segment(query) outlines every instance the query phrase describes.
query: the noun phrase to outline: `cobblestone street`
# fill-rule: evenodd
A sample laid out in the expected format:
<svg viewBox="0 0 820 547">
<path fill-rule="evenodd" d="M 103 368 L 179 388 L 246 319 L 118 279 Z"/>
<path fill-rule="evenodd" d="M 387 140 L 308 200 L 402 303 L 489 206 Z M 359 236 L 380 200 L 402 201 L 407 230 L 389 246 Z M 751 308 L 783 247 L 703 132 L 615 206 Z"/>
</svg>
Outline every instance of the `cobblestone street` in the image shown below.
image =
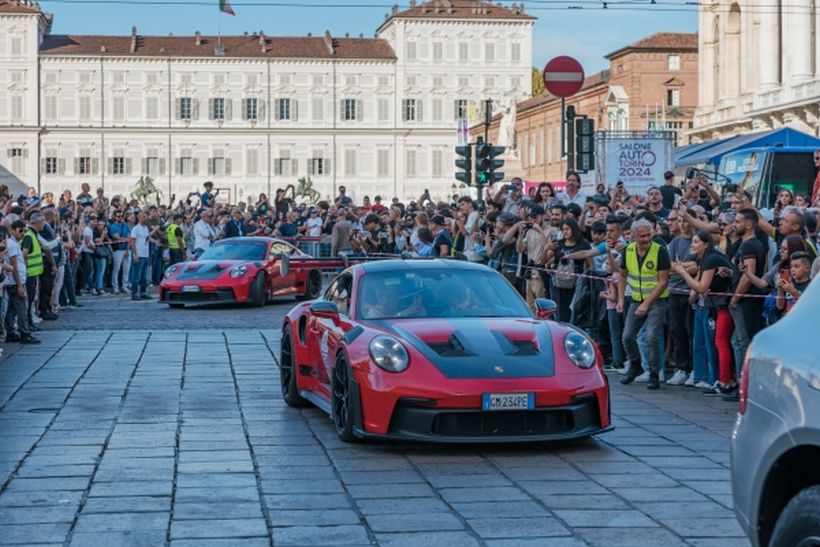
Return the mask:
<svg viewBox="0 0 820 547">
<path fill-rule="evenodd" d="M 594 440 L 562 445 L 463 446 L 459 447 L 378 443 L 344 444 L 337 439 L 329 418 L 314 407 L 295 411 L 280 401 L 277 363 L 279 336 L 275 326 L 291 305 L 290 301 L 260 309 L 168 310 L 152 302 L 137 303 L 102 297 L 46 326 L 78 329 L 42 331 L 40 347 L 8 345 L 0 369 L 0 543 L 38 545 L 382 545 L 675 545 L 728 546 L 747 545 L 731 511 L 728 451 L 735 406 L 691 389 L 667 387 L 650 394 L 642 385 L 622 386 L 613 378 L 613 411 L 616 430 Z M 132 320 L 153 330 L 127 330 Z"/>
</svg>

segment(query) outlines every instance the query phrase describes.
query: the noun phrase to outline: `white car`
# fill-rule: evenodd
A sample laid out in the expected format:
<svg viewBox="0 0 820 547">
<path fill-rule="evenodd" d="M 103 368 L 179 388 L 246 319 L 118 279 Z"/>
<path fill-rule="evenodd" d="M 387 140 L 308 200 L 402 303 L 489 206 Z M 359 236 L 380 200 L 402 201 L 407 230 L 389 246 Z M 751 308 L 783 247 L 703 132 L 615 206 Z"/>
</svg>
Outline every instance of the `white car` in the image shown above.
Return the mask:
<svg viewBox="0 0 820 547">
<path fill-rule="evenodd" d="M 820 278 L 816 278 L 787 316 L 755 337 L 745 359 L 740 389 L 740 411 L 733 433 L 731 453 L 732 487 L 735 512 L 740 524 L 755 547 L 799 547 L 820 546 Z"/>
</svg>

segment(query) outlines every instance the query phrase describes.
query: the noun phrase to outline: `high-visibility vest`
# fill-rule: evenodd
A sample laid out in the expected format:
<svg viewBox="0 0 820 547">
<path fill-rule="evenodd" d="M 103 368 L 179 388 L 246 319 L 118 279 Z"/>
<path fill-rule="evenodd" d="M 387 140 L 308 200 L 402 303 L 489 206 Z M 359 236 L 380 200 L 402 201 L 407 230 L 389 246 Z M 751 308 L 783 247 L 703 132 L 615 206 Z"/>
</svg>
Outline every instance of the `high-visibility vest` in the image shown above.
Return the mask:
<svg viewBox="0 0 820 547">
<path fill-rule="evenodd" d="M 637 243 L 630 243 L 625 250 L 625 262 L 627 273 L 627 278 L 628 284 L 632 291 L 632 298 L 634 301 L 641 302 L 651 294 L 659 283 L 658 268 L 658 257 L 661 246 L 653 240 L 643 262 L 639 267 L 637 252 Z M 669 294 L 668 288 L 661 294 L 661 298 L 666 298 Z"/>
<path fill-rule="evenodd" d="M 44 266 L 42 250 L 40 243 L 37 236 L 33 230 L 28 229 L 25 234 L 24 238 L 31 238 L 32 242 L 32 247 L 26 260 L 26 275 L 29 277 L 36 277 L 41 275 L 44 271 Z"/>
<path fill-rule="evenodd" d="M 170 250 L 180 250 L 180 245 L 176 233 L 177 228 L 179 228 L 179 225 L 172 223 L 166 229 L 166 236 Z M 184 241 L 183 243 L 183 249 L 184 247 Z"/>
</svg>

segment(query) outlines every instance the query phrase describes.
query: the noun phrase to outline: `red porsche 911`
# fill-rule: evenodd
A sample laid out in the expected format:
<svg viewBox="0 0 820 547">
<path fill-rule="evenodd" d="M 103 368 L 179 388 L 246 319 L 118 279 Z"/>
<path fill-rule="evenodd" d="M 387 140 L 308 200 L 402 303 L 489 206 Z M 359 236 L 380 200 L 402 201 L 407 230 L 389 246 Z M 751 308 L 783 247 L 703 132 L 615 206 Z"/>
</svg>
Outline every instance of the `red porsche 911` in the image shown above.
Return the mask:
<svg viewBox="0 0 820 547">
<path fill-rule="evenodd" d="M 262 237 L 241 237 L 217 241 L 197 260 L 175 264 L 167 269 L 159 289 L 158 300 L 172 307 L 183 307 L 187 304 L 222 303 L 236 302 L 262 306 L 268 301 L 276 297 L 293 296 L 301 300 L 315 299 L 321 294 L 322 280 L 319 268 L 324 266 L 321 261 L 301 252 L 297 247 L 278 239 Z M 299 268 L 289 268 L 289 262 L 291 258 L 299 262 Z"/>
<path fill-rule="evenodd" d="M 330 415 L 340 438 L 345 441 L 366 438 L 413 440 L 458 443 L 563 440 L 590 436 L 610 429 L 609 386 L 602 369 L 600 352 L 587 335 L 569 325 L 549 321 L 556 304 L 539 299 L 535 316 L 517 292 L 500 274 L 484 266 L 454 260 L 388 260 L 351 265 L 329 285 L 321 298 L 298 305 L 284 318 L 280 352 L 281 393 L 290 407 L 313 403 Z"/>
</svg>

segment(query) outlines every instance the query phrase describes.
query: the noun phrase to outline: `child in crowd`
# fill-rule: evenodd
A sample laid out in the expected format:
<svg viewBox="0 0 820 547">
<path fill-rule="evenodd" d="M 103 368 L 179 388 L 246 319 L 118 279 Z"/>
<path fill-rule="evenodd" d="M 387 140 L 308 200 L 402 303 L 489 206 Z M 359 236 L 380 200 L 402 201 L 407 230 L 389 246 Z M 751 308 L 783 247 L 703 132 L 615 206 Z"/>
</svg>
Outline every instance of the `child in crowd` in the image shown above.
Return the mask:
<svg viewBox="0 0 820 547">
<path fill-rule="evenodd" d="M 806 252 L 799 252 L 793 254 L 790 258 L 790 276 L 787 280 L 785 277 L 780 279 L 777 285 L 778 292 L 777 301 L 777 308 L 786 314 L 791 310 L 810 283 L 810 276 L 812 264 L 812 258 L 810 254 Z"/>
</svg>

